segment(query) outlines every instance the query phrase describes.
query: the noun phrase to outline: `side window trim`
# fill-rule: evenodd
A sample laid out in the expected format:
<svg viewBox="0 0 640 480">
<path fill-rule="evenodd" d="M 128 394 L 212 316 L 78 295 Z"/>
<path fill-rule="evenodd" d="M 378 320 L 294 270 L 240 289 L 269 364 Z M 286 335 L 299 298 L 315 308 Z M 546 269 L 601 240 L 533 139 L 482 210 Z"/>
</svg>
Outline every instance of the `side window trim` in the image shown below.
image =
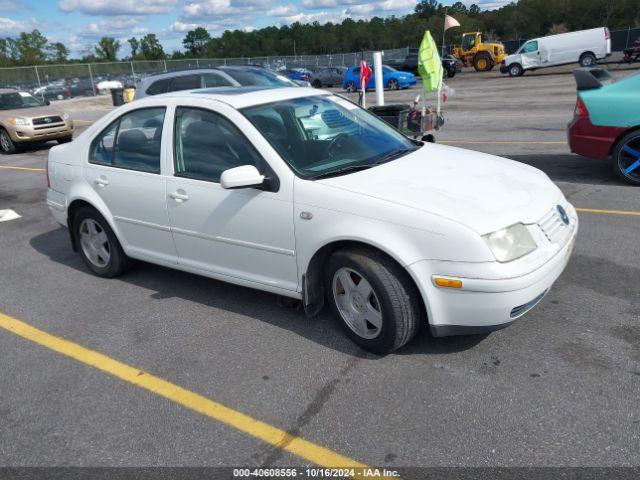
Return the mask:
<svg viewBox="0 0 640 480">
<path fill-rule="evenodd" d="M 246 144 L 248 149 L 252 151 L 259 163 L 259 169 L 265 176 L 264 190 L 271 192 L 278 192 L 280 187 L 280 181 L 278 176 L 268 162 L 236 124 L 225 115 L 217 111 L 202 107 L 190 105 L 176 105 L 174 111 L 173 137 L 172 141 L 171 150 L 173 158 L 173 176 L 175 177 L 204 182 L 217 185 L 221 185 L 217 181 L 200 178 L 196 178 L 187 174 L 183 174 L 178 171 L 178 153 L 177 149 L 179 132 L 178 127 L 178 123 L 184 109 L 197 110 L 202 111 L 222 118 L 230 123 L 237 131 L 241 138 Z"/>
<path fill-rule="evenodd" d="M 160 156 L 159 160 L 158 171 L 153 172 L 146 170 L 116 165 L 114 165 L 117 148 L 122 118 L 133 113 L 153 109 L 164 109 L 163 123 L 161 127 L 163 130 L 163 137 L 164 135 L 164 124 L 167 118 L 168 106 L 166 105 L 156 105 L 129 110 L 110 123 L 95 136 L 90 143 L 89 150 L 87 157 L 87 161 L 89 164 L 125 170 L 151 174 L 160 175 L 162 171 L 162 138 L 161 142 Z M 117 122 L 116 130 L 115 130 L 112 150 L 111 155 L 110 163 L 93 162 L 91 157 L 93 142 L 97 139 L 112 126 Z"/>
</svg>

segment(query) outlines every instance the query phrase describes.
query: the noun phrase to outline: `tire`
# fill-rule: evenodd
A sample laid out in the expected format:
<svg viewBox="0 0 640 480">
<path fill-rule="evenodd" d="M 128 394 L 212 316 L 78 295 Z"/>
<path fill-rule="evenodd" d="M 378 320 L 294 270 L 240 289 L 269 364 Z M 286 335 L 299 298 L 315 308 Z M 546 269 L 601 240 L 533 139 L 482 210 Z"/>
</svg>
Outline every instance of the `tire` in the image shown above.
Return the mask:
<svg viewBox="0 0 640 480">
<path fill-rule="evenodd" d="M 479 52 L 481 53 L 476 54 L 473 60 L 473 65 L 475 70 L 480 72 L 489 71 L 493 68 L 493 62 L 491 57 L 488 53 L 484 52 Z"/>
<path fill-rule="evenodd" d="M 73 137 L 72 136 L 68 136 L 66 137 L 62 137 L 57 139 L 57 143 L 59 144 L 63 144 L 71 142 L 73 139 Z"/>
<path fill-rule="evenodd" d="M 455 77 L 456 73 L 455 69 L 448 69 L 447 72 L 447 77 L 450 78 L 451 78 Z"/>
<path fill-rule="evenodd" d="M 406 272 L 391 259 L 379 251 L 364 248 L 337 251 L 330 257 L 325 269 L 325 286 L 331 311 L 341 322 L 348 336 L 361 347 L 377 354 L 385 354 L 402 347 L 414 337 L 419 327 L 421 310 L 419 292 Z M 346 293 L 351 288 L 352 295 Z"/>
<path fill-rule="evenodd" d="M 579 63 L 581 67 L 588 67 L 592 66 L 596 64 L 596 57 L 591 53 L 584 53 L 580 56 Z"/>
<path fill-rule="evenodd" d="M 130 268 L 132 262 L 125 254 L 116 236 L 103 216 L 93 208 L 87 206 L 79 209 L 74 216 L 73 225 L 75 241 L 83 261 L 94 274 L 101 277 L 112 278 L 120 275 Z"/>
<path fill-rule="evenodd" d="M 18 149 L 17 145 L 13 141 L 8 133 L 5 129 L 0 129 L 0 151 L 2 154 L 9 155 L 15 153 Z"/>
<path fill-rule="evenodd" d="M 512 77 L 516 77 L 521 76 L 524 72 L 524 71 L 521 65 L 517 63 L 516 63 L 509 65 L 508 70 L 510 76 Z"/>
<path fill-rule="evenodd" d="M 316 88 L 322 88 L 322 83 L 319 79 L 315 79 L 312 84 L 313 87 Z"/>
<path fill-rule="evenodd" d="M 346 86 L 346 90 L 351 93 L 355 92 L 357 90 L 357 86 L 356 85 L 353 81 L 349 81 Z"/>
<path fill-rule="evenodd" d="M 389 90 L 399 90 L 399 84 L 397 80 L 393 78 L 388 81 L 387 86 Z"/>
<path fill-rule="evenodd" d="M 615 145 L 612 155 L 612 162 L 615 173 L 624 181 L 633 185 L 640 186 L 640 165 L 635 167 L 632 171 L 626 171 L 630 168 L 634 166 L 636 162 L 640 162 L 640 155 L 636 155 L 624 149 L 625 147 L 636 152 L 640 152 L 640 130 L 636 130 L 624 135 Z"/>
</svg>

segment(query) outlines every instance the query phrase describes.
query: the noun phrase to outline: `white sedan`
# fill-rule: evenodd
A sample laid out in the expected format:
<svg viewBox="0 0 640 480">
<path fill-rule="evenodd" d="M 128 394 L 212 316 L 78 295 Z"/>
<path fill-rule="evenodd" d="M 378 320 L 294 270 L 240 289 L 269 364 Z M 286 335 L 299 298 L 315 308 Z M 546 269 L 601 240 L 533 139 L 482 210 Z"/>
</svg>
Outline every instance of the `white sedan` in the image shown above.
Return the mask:
<svg viewBox="0 0 640 480">
<path fill-rule="evenodd" d="M 368 350 L 383 354 L 405 345 L 415 334 L 421 322 L 427 322 L 434 336 L 484 333 L 507 326 L 535 306 L 549 290 L 568 262 L 579 225 L 575 210 L 544 173 L 524 164 L 481 153 L 411 140 L 365 110 L 334 94 L 307 88 L 217 88 L 149 97 L 113 110 L 69 144 L 53 147 L 49 154 L 47 203 L 56 220 L 69 229 L 72 245 L 93 273 L 110 278 L 125 272 L 133 258 L 301 300 L 308 315 L 316 315 L 326 302 L 354 341 Z"/>
</svg>

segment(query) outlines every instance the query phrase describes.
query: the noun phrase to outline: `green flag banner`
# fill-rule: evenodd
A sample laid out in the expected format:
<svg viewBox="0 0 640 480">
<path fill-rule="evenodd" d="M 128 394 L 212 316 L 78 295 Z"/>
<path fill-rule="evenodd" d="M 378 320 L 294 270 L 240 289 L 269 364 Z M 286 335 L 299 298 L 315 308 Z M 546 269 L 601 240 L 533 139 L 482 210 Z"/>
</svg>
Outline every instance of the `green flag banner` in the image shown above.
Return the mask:
<svg viewBox="0 0 640 480">
<path fill-rule="evenodd" d="M 419 48 L 418 61 L 418 72 L 423 80 L 423 85 L 425 92 L 429 92 L 437 90 L 441 87 L 443 75 L 442 63 L 438 51 L 438 49 L 429 31 L 426 31 Z"/>
</svg>

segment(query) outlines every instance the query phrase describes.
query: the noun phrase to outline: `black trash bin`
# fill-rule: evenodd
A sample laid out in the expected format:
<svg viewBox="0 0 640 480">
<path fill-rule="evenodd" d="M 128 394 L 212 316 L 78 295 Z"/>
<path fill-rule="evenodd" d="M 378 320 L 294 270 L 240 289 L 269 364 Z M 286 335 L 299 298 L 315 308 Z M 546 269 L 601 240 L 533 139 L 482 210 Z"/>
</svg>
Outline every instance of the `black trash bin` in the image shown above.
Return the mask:
<svg viewBox="0 0 640 480">
<path fill-rule="evenodd" d="M 113 106 L 120 106 L 124 104 L 124 89 L 122 88 L 113 88 L 110 90 L 111 92 Z"/>
<path fill-rule="evenodd" d="M 411 109 L 410 105 L 406 104 L 388 104 L 390 105 L 378 106 L 372 106 L 367 109 L 397 129 L 403 130 L 407 125 L 407 115 Z"/>
</svg>

